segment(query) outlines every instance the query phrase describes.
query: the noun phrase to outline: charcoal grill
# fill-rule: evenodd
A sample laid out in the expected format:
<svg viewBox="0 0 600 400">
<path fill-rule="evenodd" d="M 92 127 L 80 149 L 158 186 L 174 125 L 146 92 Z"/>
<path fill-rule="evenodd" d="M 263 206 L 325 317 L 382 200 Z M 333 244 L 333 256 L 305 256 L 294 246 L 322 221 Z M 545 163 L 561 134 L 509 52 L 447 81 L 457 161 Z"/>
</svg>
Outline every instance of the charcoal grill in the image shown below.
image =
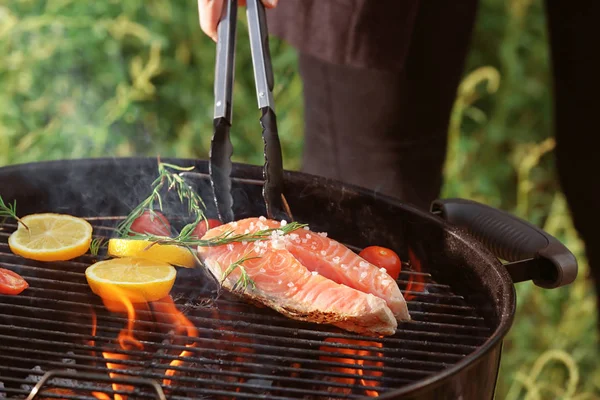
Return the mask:
<svg viewBox="0 0 600 400">
<path fill-rule="evenodd" d="M 84 276 L 85 267 L 104 256 L 88 254 L 67 262 L 40 263 L 12 255 L 6 242 L 16 225 L 15 221 L 5 221 L 0 227 L 0 265 L 21 274 L 31 286 L 18 296 L 0 296 L 0 398 L 117 399 L 121 398 L 216 399 L 266 398 L 275 400 L 356 398 L 449 399 L 492 399 L 496 382 L 502 341 L 511 324 L 515 305 L 513 281 L 534 279 L 539 285 L 549 287 L 571 282 L 576 273 L 576 263 L 567 250 L 554 264 L 536 259 L 509 265 L 511 274 L 478 240 L 462 229 L 448 225 L 440 218 L 369 191 L 301 173 L 287 172 L 285 195 L 296 220 L 307 223 L 357 251 L 370 244 L 394 248 L 404 261 L 398 283 L 406 298 L 413 321 L 399 324 L 396 335 L 383 338 L 362 337 L 329 326 L 293 321 L 269 309 L 257 307 L 224 292 L 215 302 L 216 286 L 202 269 L 180 269 L 171 297 L 180 312 L 197 327 L 198 335 L 192 339 L 173 326 L 165 311 L 168 300 L 137 310 L 133 334 L 144 347 L 120 349 L 116 337 L 127 324 L 127 315 L 108 311 L 98 297 L 91 293 Z M 17 200 L 19 214 L 61 212 L 86 217 L 94 227 L 94 237 L 112 237 L 116 224 L 149 193 L 150 183 L 156 176 L 156 160 L 144 158 L 55 161 L 0 168 L 0 193 L 6 201 Z M 233 193 L 235 218 L 264 215 L 259 167 L 237 164 L 234 169 Z M 211 198 L 207 162 L 194 160 L 166 160 L 184 166 L 196 165 L 195 172 L 184 173 L 186 179 L 206 199 Z M 166 213 L 185 223 L 184 213 L 177 201 L 166 201 Z M 213 206 L 208 203 L 208 214 L 217 215 Z M 529 244 L 526 234 L 520 240 Z M 174 360 L 183 362 L 173 367 Z"/>
</svg>

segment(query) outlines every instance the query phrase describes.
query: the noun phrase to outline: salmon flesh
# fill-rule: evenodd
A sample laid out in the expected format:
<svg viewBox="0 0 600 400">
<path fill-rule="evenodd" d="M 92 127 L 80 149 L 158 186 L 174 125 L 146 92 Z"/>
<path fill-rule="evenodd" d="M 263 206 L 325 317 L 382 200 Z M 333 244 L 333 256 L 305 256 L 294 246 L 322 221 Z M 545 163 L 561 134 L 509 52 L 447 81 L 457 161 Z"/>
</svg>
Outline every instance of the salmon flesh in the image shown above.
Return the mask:
<svg viewBox="0 0 600 400">
<path fill-rule="evenodd" d="M 395 334 L 398 320 L 410 320 L 405 301 L 395 281 L 384 271 L 367 262 L 343 245 L 325 236 L 306 229 L 300 229 L 284 236 L 277 233 L 282 223 L 262 217 L 240 220 L 211 229 L 202 238 L 209 239 L 231 231 L 235 234 L 245 234 L 267 229 L 275 229 L 269 239 L 251 242 L 236 242 L 219 246 L 198 248 L 198 255 L 205 265 L 227 290 L 232 291 L 242 274 L 239 268 L 231 270 L 230 266 L 243 258 L 241 265 L 254 284 L 235 292 L 253 301 L 261 303 L 292 319 L 317 323 L 330 324 L 349 331 L 372 336 Z M 229 268 L 231 272 L 222 280 Z"/>
</svg>

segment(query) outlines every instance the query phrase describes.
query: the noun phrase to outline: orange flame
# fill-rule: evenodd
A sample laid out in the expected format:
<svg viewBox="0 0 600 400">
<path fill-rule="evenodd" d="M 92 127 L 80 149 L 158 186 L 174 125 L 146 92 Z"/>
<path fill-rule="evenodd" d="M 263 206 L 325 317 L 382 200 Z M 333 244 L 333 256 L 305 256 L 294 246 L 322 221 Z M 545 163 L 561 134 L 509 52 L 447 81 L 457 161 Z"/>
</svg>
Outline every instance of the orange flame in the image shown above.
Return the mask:
<svg viewBox="0 0 600 400">
<path fill-rule="evenodd" d="M 170 296 L 168 296 L 154 303 L 153 304 L 153 308 L 160 313 L 157 314 L 157 319 L 165 319 L 165 322 L 175 326 L 175 333 L 178 335 L 185 335 L 192 338 L 194 337 L 198 337 L 198 330 L 177 308 L 174 302 Z M 175 375 L 176 370 L 170 368 L 174 367 L 178 367 L 184 364 L 184 359 L 193 355 L 194 353 L 188 350 L 184 350 L 179 354 L 178 359 L 173 360 L 169 365 L 169 369 L 166 369 L 165 376 L 171 377 Z M 171 379 L 165 378 L 162 385 L 169 386 L 173 383 Z M 196 341 L 185 345 L 188 348 L 192 348 L 196 346 Z"/>
<path fill-rule="evenodd" d="M 347 377 L 333 377 L 336 382 L 350 385 L 359 383 L 358 384 L 375 388 L 380 385 L 378 381 L 369 379 L 366 377 L 380 377 L 383 375 L 382 371 L 374 370 L 370 369 L 366 370 L 360 367 L 365 366 L 383 368 L 383 362 L 370 360 L 339 357 L 320 356 L 320 360 L 325 361 L 342 363 L 350 366 L 348 367 L 331 367 L 332 371 L 353 375 L 357 378 Z M 361 357 L 370 356 L 383 357 L 382 352 L 373 352 L 369 350 L 345 348 L 325 346 L 321 346 L 319 350 Z M 326 338 L 325 342 L 362 346 L 366 346 L 382 348 L 382 344 L 378 342 L 365 341 L 342 338 Z M 366 389 L 364 394 L 369 397 L 378 397 L 379 393 L 375 390 L 370 390 Z M 347 390 L 341 387 L 339 391 Z"/>
<path fill-rule="evenodd" d="M 117 339 L 120 349 L 125 350 L 133 350 L 131 349 L 143 350 L 144 346 L 133 334 L 136 317 L 136 309 L 147 308 L 147 304 L 134 304 L 122 289 L 112 285 L 110 288 L 111 299 L 102 298 L 105 306 L 109 311 L 123 313 L 127 313 L 127 326 L 120 331 Z M 106 366 L 109 370 L 109 374 L 110 378 L 123 377 L 127 376 L 113 371 L 126 370 L 128 365 L 119 363 L 120 359 L 124 361 L 129 359 L 128 355 L 106 351 L 101 353 L 106 361 Z M 134 386 L 113 383 L 111 388 L 115 391 L 134 391 Z M 110 396 L 102 392 L 93 392 L 94 397 L 100 400 L 111 400 Z M 92 314 L 92 336 L 96 336 L 97 326 L 97 318 L 94 312 Z M 120 394 L 114 394 L 113 400 L 126 400 L 128 396 Z M 90 343 L 94 345 L 93 339 Z"/>
<path fill-rule="evenodd" d="M 127 355 L 107 352 L 102 352 L 104 359 L 124 360 L 128 359 Z M 128 366 L 121 364 L 107 361 L 106 365 L 109 370 L 119 370 L 126 369 Z M 112 387 L 115 392 L 121 390 L 126 391 L 133 391 L 134 387 L 129 385 L 125 385 L 113 383 Z M 114 394 L 114 400 L 126 400 L 127 396 L 119 394 Z M 109 372 L 109 377 L 114 378 L 121 376 L 117 373 Z"/>
<path fill-rule="evenodd" d="M 408 250 L 409 258 L 411 265 L 413 271 L 418 273 L 416 274 L 410 274 L 409 280 L 405 290 L 406 292 L 404 296 L 406 301 L 410 301 L 416 297 L 416 295 L 408 292 L 423 292 L 425 287 L 425 281 L 424 277 L 421 273 L 422 269 L 420 260 L 416 256 L 413 251 L 409 248 Z"/>
<path fill-rule="evenodd" d="M 92 395 L 98 399 L 101 400 L 111 400 L 111 397 L 105 393 L 101 392 L 92 392 Z"/>
<path fill-rule="evenodd" d="M 57 395 L 67 395 L 72 396 L 77 395 L 77 393 L 69 389 L 63 388 L 51 388 L 46 390 L 44 390 L 40 395 L 42 396 L 38 399 L 41 400 L 50 400 L 50 399 L 54 400 L 61 399 L 58 397 L 42 397 L 45 395 L 50 395 L 48 394 Z"/>
</svg>

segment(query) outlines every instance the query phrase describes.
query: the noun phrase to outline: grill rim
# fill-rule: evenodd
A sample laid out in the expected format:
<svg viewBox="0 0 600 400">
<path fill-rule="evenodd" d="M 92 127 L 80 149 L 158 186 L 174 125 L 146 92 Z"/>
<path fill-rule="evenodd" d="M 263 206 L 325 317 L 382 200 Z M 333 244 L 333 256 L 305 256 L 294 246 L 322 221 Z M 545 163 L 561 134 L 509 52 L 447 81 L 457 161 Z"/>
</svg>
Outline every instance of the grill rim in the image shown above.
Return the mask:
<svg viewBox="0 0 600 400">
<path fill-rule="evenodd" d="M 449 379 L 472 367 L 502 345 L 502 341 L 512 326 L 516 307 L 516 294 L 514 285 L 508 272 L 497 258 L 475 238 L 464 230 L 451 225 L 438 216 L 424 211 L 391 197 L 329 178 L 324 178 L 296 171 L 284 171 L 284 179 L 288 182 L 305 182 L 325 188 L 330 187 L 341 189 L 360 197 L 376 198 L 378 202 L 382 202 L 394 208 L 399 208 L 421 219 L 439 225 L 443 231 L 463 246 L 461 253 L 468 249 L 473 256 L 486 264 L 486 274 L 496 274 L 501 285 L 495 288 L 502 300 L 504 306 L 498 309 L 498 323 L 484 343 L 480 344 L 476 350 L 445 369 L 413 383 L 380 395 L 381 399 L 391 399 L 409 395 L 413 396 L 441 385 Z M 64 171 L 75 170 L 79 167 L 105 169 L 109 166 L 134 166 L 138 168 L 156 164 L 156 159 L 152 157 L 135 156 L 133 157 L 115 157 L 77 158 L 23 163 L 0 167 L 0 180 L 11 175 L 21 176 L 22 174 L 35 173 L 41 169 L 58 169 Z M 242 179 L 262 179 L 262 169 L 258 166 L 234 162 L 232 176 Z M 197 171 L 204 173 L 208 172 L 208 162 L 203 160 L 180 158 L 163 158 L 162 161 L 177 164 L 194 165 Z M 498 377 L 498 371 L 496 371 L 494 385 Z"/>
</svg>

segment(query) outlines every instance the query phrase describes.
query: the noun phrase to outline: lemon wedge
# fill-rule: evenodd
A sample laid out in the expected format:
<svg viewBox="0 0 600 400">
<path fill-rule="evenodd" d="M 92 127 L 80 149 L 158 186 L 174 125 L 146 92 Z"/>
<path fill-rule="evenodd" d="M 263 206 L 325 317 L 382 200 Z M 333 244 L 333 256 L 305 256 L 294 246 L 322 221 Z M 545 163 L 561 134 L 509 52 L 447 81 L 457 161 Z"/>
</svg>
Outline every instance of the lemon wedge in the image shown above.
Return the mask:
<svg viewBox="0 0 600 400">
<path fill-rule="evenodd" d="M 66 261 L 85 254 L 91 245 L 93 227 L 85 219 L 63 214 L 47 213 L 42 213 L 24 216 L 18 226 L 17 230 L 12 233 L 7 242 L 12 252 L 25 258 L 41 261 Z"/>
<path fill-rule="evenodd" d="M 106 301 L 124 301 L 124 298 L 133 303 L 139 303 L 156 301 L 167 296 L 175 283 L 176 271 L 174 267 L 168 263 L 135 257 L 124 257 L 100 261 L 87 268 L 85 273 L 87 281 L 92 291 Z"/>
<path fill-rule="evenodd" d="M 150 241 L 145 240 L 114 238 L 109 240 L 108 244 L 107 255 L 114 257 L 136 257 L 145 258 L 150 260 L 168 263 L 172 265 L 189 268 L 194 267 L 196 262 L 192 253 L 185 247 L 174 245 L 154 244 Z"/>
</svg>

